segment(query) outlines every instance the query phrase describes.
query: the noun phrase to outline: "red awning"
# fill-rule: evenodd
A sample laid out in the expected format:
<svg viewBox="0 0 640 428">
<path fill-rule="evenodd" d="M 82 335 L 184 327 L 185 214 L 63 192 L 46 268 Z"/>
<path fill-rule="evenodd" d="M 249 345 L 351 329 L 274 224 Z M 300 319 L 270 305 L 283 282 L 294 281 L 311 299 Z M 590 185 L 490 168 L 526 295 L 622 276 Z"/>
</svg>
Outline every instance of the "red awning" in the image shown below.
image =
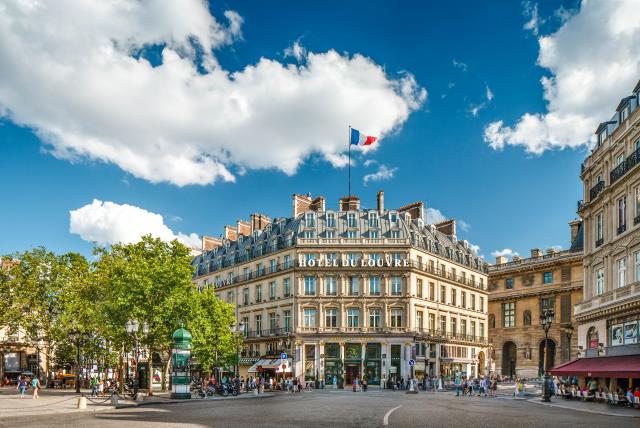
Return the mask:
<svg viewBox="0 0 640 428">
<path fill-rule="evenodd" d="M 558 366 L 550 370 L 550 374 L 557 376 L 576 376 L 597 377 L 620 378 L 640 378 L 640 355 L 630 355 L 626 356 L 617 356 L 589 358 L 582 358 L 571 361 Z"/>
</svg>

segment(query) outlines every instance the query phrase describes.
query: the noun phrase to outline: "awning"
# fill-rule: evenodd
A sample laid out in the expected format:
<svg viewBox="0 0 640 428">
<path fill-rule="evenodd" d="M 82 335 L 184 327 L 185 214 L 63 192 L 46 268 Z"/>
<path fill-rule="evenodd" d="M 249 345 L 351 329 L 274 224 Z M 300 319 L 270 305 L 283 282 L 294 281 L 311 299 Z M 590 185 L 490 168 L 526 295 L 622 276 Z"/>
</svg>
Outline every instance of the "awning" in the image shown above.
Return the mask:
<svg viewBox="0 0 640 428">
<path fill-rule="evenodd" d="M 249 368 L 248 373 L 255 373 L 259 372 L 260 366 L 263 370 L 267 369 L 270 370 L 274 370 L 278 373 L 292 372 L 291 366 L 292 364 L 292 359 L 284 359 L 286 360 L 278 359 L 259 359 L 254 365 Z M 285 366 L 283 371 L 283 365 Z"/>
<path fill-rule="evenodd" d="M 597 377 L 620 378 L 640 378 L 640 355 L 630 355 L 626 356 L 614 356 L 606 357 L 584 358 L 577 359 L 560 365 L 550 370 L 550 374 L 557 376 L 576 376 Z"/>
</svg>

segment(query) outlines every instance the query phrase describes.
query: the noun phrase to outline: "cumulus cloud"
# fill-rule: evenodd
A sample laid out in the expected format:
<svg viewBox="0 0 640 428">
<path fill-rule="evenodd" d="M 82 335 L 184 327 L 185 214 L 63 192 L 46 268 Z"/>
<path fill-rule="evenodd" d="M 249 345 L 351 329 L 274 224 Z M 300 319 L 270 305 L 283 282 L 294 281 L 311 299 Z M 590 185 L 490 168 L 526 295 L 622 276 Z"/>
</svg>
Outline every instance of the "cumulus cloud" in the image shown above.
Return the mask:
<svg viewBox="0 0 640 428">
<path fill-rule="evenodd" d="M 428 207 L 425 211 L 426 221 L 427 224 L 433 224 L 441 222 L 447 219 L 442 213 L 441 211 L 435 208 Z"/>
<path fill-rule="evenodd" d="M 186 0 L 179 2 L 122 0 L 115 2 L 61 0 L 57 2 L 3 2 L 0 7 L 0 113 L 15 123 L 33 129 L 54 156 L 71 161 L 90 160 L 114 164 L 136 177 L 153 182 L 168 182 L 180 186 L 234 180 L 236 175 L 250 170 L 275 169 L 293 175 L 303 161 L 315 153 L 337 167 L 345 166 L 345 136 L 348 123 L 382 139 L 399 128 L 426 101 L 427 93 L 408 72 L 390 75 L 379 65 L 365 56 L 344 54 L 331 50 L 320 53 L 304 52 L 301 46 L 291 52 L 302 61 L 297 64 L 287 64 L 266 58 L 233 72 L 220 67 L 214 52 L 242 37 L 243 18 L 234 11 L 226 11 L 222 20 L 214 18 L 202 0 Z M 145 59 L 145 49 L 161 52 L 159 64 Z"/>
<path fill-rule="evenodd" d="M 519 254 L 511 249 L 509 248 L 505 248 L 505 249 L 492 252 L 491 255 L 494 257 L 506 256 L 507 257 L 519 256 Z"/>
<path fill-rule="evenodd" d="M 480 246 L 478 245 L 473 244 L 469 243 L 469 248 L 474 254 L 479 255 L 480 250 Z"/>
<path fill-rule="evenodd" d="M 201 244 L 200 237 L 194 233 L 189 234 L 175 233 L 164 223 L 163 216 L 135 206 L 94 199 L 93 202 L 75 210 L 70 211 L 70 233 L 79 235 L 83 240 L 104 245 L 119 243 L 125 244 L 138 242 L 142 236 L 149 234 L 166 241 L 171 241 L 175 239 L 191 248 L 199 248 Z"/>
<path fill-rule="evenodd" d="M 296 40 L 293 45 L 285 49 L 284 54 L 285 57 L 293 57 L 299 62 L 303 61 L 307 55 L 307 51 L 305 47 L 301 45 L 300 41 Z"/>
<path fill-rule="evenodd" d="M 538 11 L 538 7 L 537 3 L 533 3 L 529 1 L 525 1 L 523 4 L 523 15 L 529 20 L 523 25 L 523 29 L 531 31 L 535 35 L 539 35 L 539 26 L 546 21 L 540 19 Z"/>
<path fill-rule="evenodd" d="M 457 224 L 461 230 L 466 232 L 469 231 L 470 227 L 471 227 L 470 224 L 465 221 L 461 219 L 462 220 L 457 221 Z"/>
<path fill-rule="evenodd" d="M 363 183 L 365 186 L 370 182 L 376 182 L 388 180 L 394 177 L 394 175 L 398 168 L 394 167 L 394 168 L 389 167 L 383 164 L 380 164 L 377 171 L 373 173 L 367 174 L 363 177 Z M 364 162 L 367 163 L 368 161 Z M 371 165 L 371 163 L 368 164 Z"/>
<path fill-rule="evenodd" d="M 499 150 L 508 145 L 522 147 L 529 153 L 540 154 L 549 149 L 573 148 L 589 144 L 593 139 L 593 133 L 599 123 L 610 119 L 619 100 L 630 93 L 640 75 L 640 9 L 636 0 L 600 1 L 583 1 L 579 11 L 570 16 L 567 12 L 560 13 L 559 19 L 568 19 L 555 33 L 538 37 L 539 47 L 538 65 L 548 70 L 550 76 L 544 76 L 541 81 L 547 106 L 545 113 L 524 113 L 513 127 L 500 120 L 490 123 L 484 130 L 484 140 L 493 148 Z"/>
</svg>

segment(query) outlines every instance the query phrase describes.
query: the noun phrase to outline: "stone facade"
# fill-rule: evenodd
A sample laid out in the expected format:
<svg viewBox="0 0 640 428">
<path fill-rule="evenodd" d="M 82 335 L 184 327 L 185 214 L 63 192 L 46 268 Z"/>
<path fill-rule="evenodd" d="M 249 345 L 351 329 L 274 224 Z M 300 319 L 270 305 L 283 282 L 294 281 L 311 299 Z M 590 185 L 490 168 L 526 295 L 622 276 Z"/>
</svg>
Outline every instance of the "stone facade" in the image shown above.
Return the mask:
<svg viewBox="0 0 640 428">
<path fill-rule="evenodd" d="M 582 165 L 581 178 L 584 190 L 584 200 L 578 203 L 580 214 L 584 222 L 585 237 L 584 276 L 584 301 L 576 306 L 576 317 L 580 324 L 578 332 L 578 342 L 584 356 L 590 357 L 607 355 L 640 354 L 638 330 L 640 321 L 640 110 L 639 105 L 640 81 L 630 95 L 621 100 L 612 118 L 598 127 L 596 131 L 596 144 Z"/>
<path fill-rule="evenodd" d="M 573 308 L 582 298 L 583 276 L 581 238 L 582 232 L 579 221 L 571 222 L 572 247 L 565 251 L 548 250 L 545 255 L 540 249 L 532 249 L 530 258 L 523 259 L 515 256 L 511 262 L 506 262 L 505 258 L 498 257 L 495 265 L 489 267 L 489 338 L 494 348 L 496 373 L 510 377 L 536 378 L 543 370 L 545 341 L 539 318 L 543 308 L 553 308 L 555 315 L 548 337 L 548 369 L 577 356 L 577 326 Z"/>
<path fill-rule="evenodd" d="M 222 245 L 195 258 L 196 275 L 193 282 L 199 287 L 215 287 L 217 296 L 236 306 L 237 319 L 245 323 L 245 341 L 243 353 L 243 375 L 257 361 L 278 358 L 283 351 L 288 354 L 285 373 L 309 379 L 318 378 L 331 382 L 334 376 L 348 384 L 356 377 L 366 376 L 370 385 L 382 384 L 391 377 L 421 377 L 427 374 L 449 376 L 458 369 L 472 375 L 485 372 L 489 365 L 487 357 L 487 285 L 486 263 L 472 252 L 467 242 L 458 240 L 455 234 L 446 235 L 434 226 L 424 224 L 422 203 L 411 204 L 406 211 L 384 209 L 384 195 L 380 192 L 377 209 L 362 209 L 356 196 L 342 198 L 339 205 L 348 211 L 325 209 L 324 198 L 293 195 L 294 217 L 277 219 L 262 229 L 254 229 L 249 237 L 223 241 Z M 451 221 L 447 230 L 455 232 L 455 223 Z"/>
</svg>

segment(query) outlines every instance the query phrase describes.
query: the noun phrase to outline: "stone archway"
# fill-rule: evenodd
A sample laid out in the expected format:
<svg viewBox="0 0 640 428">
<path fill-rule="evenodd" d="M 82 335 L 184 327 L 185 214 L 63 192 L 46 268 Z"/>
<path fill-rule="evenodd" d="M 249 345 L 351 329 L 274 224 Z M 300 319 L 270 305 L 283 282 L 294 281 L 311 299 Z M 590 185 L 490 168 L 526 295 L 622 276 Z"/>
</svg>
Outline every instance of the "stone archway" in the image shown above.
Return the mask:
<svg viewBox="0 0 640 428">
<path fill-rule="evenodd" d="M 512 341 L 508 341 L 503 344 L 502 353 L 502 375 L 505 376 L 515 378 L 516 376 L 517 345 Z"/>
<path fill-rule="evenodd" d="M 546 357 L 547 363 L 547 371 L 554 367 L 555 363 L 556 343 L 551 339 L 547 339 L 548 349 L 548 353 Z M 545 341 L 544 339 L 540 341 L 539 348 L 539 373 L 544 375 L 544 365 L 545 345 Z"/>
</svg>

